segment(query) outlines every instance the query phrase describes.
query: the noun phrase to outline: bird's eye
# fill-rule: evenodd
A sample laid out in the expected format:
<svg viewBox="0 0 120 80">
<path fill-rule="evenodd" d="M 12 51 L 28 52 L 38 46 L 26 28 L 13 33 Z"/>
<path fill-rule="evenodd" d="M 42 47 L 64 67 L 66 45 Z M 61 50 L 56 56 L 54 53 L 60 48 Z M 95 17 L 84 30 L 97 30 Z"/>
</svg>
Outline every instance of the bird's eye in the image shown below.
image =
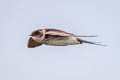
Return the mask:
<svg viewBox="0 0 120 80">
<path fill-rule="evenodd" d="M 36 35 L 40 34 L 40 32 L 36 31 L 38 32 L 35 32 Z"/>
</svg>

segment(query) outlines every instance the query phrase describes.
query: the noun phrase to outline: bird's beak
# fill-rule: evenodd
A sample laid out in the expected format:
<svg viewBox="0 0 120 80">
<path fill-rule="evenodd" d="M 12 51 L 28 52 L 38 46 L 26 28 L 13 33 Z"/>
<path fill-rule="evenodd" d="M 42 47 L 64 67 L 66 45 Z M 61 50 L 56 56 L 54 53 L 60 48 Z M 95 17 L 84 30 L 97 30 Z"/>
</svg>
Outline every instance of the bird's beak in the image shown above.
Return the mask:
<svg viewBox="0 0 120 80">
<path fill-rule="evenodd" d="M 28 35 L 31 36 L 33 35 Z"/>
<path fill-rule="evenodd" d="M 31 36 L 37 36 L 33 34 L 30 34 L 32 35 L 28 35 Z"/>
</svg>

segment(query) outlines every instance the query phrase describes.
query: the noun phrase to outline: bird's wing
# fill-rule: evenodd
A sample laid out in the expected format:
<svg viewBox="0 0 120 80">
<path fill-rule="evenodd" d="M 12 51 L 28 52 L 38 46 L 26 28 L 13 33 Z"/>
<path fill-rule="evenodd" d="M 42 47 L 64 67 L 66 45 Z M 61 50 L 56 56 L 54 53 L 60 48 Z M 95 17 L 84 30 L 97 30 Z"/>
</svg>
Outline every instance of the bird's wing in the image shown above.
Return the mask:
<svg viewBox="0 0 120 80">
<path fill-rule="evenodd" d="M 60 36 L 66 36 L 64 37 L 69 36 L 75 36 L 73 34 L 69 33 L 66 32 L 61 30 L 55 29 L 46 29 L 46 35 L 47 35 Z"/>
<path fill-rule="evenodd" d="M 32 48 L 42 45 L 42 44 L 37 42 L 32 39 L 32 37 L 30 37 L 28 41 L 28 48 Z"/>
<path fill-rule="evenodd" d="M 55 29 L 46 29 L 46 33 L 47 35 L 58 36 L 65 36 L 63 37 L 67 36 L 71 36 L 82 37 L 97 37 L 97 35 L 92 35 L 88 36 L 84 35 L 75 35 L 71 33 L 66 32 L 61 30 Z"/>
</svg>

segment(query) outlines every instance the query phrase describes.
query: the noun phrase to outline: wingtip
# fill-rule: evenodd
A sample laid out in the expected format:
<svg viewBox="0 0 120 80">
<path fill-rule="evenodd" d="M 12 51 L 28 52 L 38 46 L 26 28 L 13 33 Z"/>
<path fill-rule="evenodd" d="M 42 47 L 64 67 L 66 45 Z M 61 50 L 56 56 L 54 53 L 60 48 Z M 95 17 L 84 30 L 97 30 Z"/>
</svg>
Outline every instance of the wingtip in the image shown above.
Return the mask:
<svg viewBox="0 0 120 80">
<path fill-rule="evenodd" d="M 80 35 L 75 35 L 78 37 L 98 37 L 98 35 L 96 35 L 86 36 L 82 35 L 84 36 Z"/>
</svg>

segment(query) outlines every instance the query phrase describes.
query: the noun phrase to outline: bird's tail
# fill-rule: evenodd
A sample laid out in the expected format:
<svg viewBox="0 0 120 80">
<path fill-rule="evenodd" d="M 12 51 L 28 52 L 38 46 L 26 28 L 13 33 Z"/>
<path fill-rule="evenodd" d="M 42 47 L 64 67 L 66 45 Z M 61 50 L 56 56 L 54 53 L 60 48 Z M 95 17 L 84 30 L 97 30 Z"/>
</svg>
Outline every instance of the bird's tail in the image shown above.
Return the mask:
<svg viewBox="0 0 120 80">
<path fill-rule="evenodd" d="M 108 45 L 98 44 L 101 42 L 95 42 L 83 40 L 78 38 L 77 40 L 82 44 L 82 43 L 86 43 L 96 45 L 102 46 L 106 46 Z"/>
</svg>

